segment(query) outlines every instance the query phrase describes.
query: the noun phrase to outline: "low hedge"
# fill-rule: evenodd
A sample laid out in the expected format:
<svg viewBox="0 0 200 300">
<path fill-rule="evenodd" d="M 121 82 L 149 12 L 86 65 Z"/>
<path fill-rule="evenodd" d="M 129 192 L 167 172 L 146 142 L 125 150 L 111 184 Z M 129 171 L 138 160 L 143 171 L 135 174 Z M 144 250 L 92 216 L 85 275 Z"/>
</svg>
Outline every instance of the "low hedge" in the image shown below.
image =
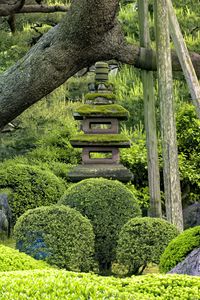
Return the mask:
<svg viewBox="0 0 200 300">
<path fill-rule="evenodd" d="M 90 219 L 94 229 L 95 237 L 95 257 L 99 264 L 100 272 L 104 273 L 106 272 L 110 272 L 111 266 L 111 262 L 115 260 L 116 254 L 116 243 L 118 238 L 118 234 L 124 224 L 132 217 L 140 216 L 141 212 L 138 204 L 132 193 L 120 182 L 101 178 L 96 178 L 94 179 L 86 179 L 68 188 L 68 189 L 59 202 L 59 204 L 69 205 L 71 207 L 75 208 Z"/>
<path fill-rule="evenodd" d="M 9 204 L 11 207 L 13 223 L 15 223 L 17 218 L 21 215 L 27 210 L 33 208 L 43 205 L 55 204 L 64 192 L 65 190 L 65 185 L 62 180 L 55 175 L 50 171 L 45 170 L 41 170 L 39 166 L 31 166 L 23 164 L 16 164 L 14 160 L 13 165 L 10 160 L 9 164 L 1 164 L 0 173 L 0 189 L 5 188 L 10 188 L 12 191 L 12 200 Z"/>
<path fill-rule="evenodd" d="M 87 218 L 83 217 L 77 210 L 64 206 L 48 206 L 46 207 L 41 207 L 29 210 L 18 219 L 14 229 L 14 233 L 16 240 L 16 246 L 19 250 L 28 254 L 37 259 L 43 259 L 51 265 L 55 265 L 61 268 L 66 268 L 67 270 L 80 271 L 88 271 L 92 269 L 93 260 L 92 259 L 94 252 L 94 235 L 92 226 Z"/>
<path fill-rule="evenodd" d="M 126 300 L 166 300 L 170 299 L 189 300 L 189 299 L 198 300 L 199 296 L 200 282 L 199 278 L 183 275 L 148 275 L 122 279 L 110 277 L 100 277 L 90 274 L 80 274 L 59 270 L 37 270 L 33 271 L 9 272 L 4 273 L 0 273 L 0 300 L 14 300 L 12 299 L 22 300 L 26 299 L 33 300 L 53 300 L 57 299 L 66 300 L 88 299 L 93 300 L 117 300 L 121 299 Z"/>
<path fill-rule="evenodd" d="M 42 261 L 38 261 L 28 255 L 24 253 L 20 253 L 19 251 L 3 245 L 0 245 L 0 272 L 13 271 L 24 270 L 43 269 L 50 269 L 51 267 L 46 263 Z"/>
<path fill-rule="evenodd" d="M 119 262 L 127 267 L 129 274 L 140 274 L 144 269 L 148 263 L 154 263 L 158 264 L 160 257 L 163 252 L 165 248 L 172 239 L 178 235 L 178 231 L 175 226 L 164 220 L 157 218 L 144 217 L 142 218 L 134 218 L 130 220 L 123 226 L 121 231 L 119 237 L 117 248 L 117 258 Z"/>
<path fill-rule="evenodd" d="M 184 231 L 178 236 L 169 243 L 161 257 L 159 267 L 161 272 L 165 273 L 169 271 L 173 268 L 179 263 L 185 259 L 187 255 L 195 249 L 200 247 L 200 226 L 196 226 L 188 229 Z"/>
</svg>

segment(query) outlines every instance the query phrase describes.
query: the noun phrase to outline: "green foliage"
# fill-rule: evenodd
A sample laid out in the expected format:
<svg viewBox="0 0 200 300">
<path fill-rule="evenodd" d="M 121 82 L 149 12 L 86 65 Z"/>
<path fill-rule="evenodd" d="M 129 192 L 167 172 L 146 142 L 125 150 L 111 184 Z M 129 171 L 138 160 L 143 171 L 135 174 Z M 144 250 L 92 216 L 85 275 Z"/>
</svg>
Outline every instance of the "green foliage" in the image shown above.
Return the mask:
<svg viewBox="0 0 200 300">
<path fill-rule="evenodd" d="M 189 204 L 194 203 L 195 201 L 199 202 L 200 186 L 200 174 L 199 170 L 200 166 L 200 120 L 197 118 L 194 106 L 188 103 L 182 103 L 182 104 L 177 113 L 177 136 L 178 140 L 179 160 L 179 164 L 181 179 L 182 191 L 183 205 L 185 206 Z"/>
<path fill-rule="evenodd" d="M 59 202 L 61 204 L 68 205 L 75 208 L 90 219 L 94 229 L 95 237 L 95 246 L 96 258 L 99 263 L 100 271 L 102 272 L 110 269 L 111 265 L 111 262 L 115 260 L 116 244 L 119 232 L 122 226 L 131 218 L 136 216 L 140 216 L 141 213 L 137 201 L 129 190 L 121 183 L 117 181 L 108 180 L 106 179 L 97 178 L 95 179 L 87 179 L 75 184 L 68 189 Z"/>
<path fill-rule="evenodd" d="M 51 267 L 46 263 L 42 261 L 38 261 L 27 255 L 9 247 L 3 246 L 5 245 L 0 245 L 0 271 L 2 272 L 15 271 L 24 270 L 43 269 L 50 269 Z"/>
<path fill-rule="evenodd" d="M 177 237 L 171 241 L 167 247 L 166 248 L 160 259 L 160 266 L 159 264 L 160 271 L 165 273 L 169 271 L 173 268 L 179 263 L 184 260 L 186 256 L 196 248 L 200 248 L 200 226 L 195 226 L 197 227 L 190 228 L 186 230 Z"/>
<path fill-rule="evenodd" d="M 117 248 L 117 258 L 120 263 L 125 265 L 128 269 L 130 274 L 140 274 L 144 269 L 148 263 L 159 263 L 159 259 L 165 248 L 172 239 L 178 235 L 178 231 L 175 226 L 162 219 L 145 217 L 143 218 L 134 218 L 130 220 L 123 226 L 121 231 L 119 237 Z"/>
<path fill-rule="evenodd" d="M 68 300 L 86 299 L 95 300 L 142 300 L 164 300 L 171 299 L 190 300 L 188 299 L 198 300 L 199 296 L 200 282 L 198 278 L 193 276 L 179 275 L 149 275 L 122 279 L 110 277 L 99 277 L 93 274 L 80 274 L 69 272 L 62 270 L 37 270 L 33 271 L 9 272 L 0 274 L 0 296 L 1 300 L 11 300 L 15 299 L 22 300 L 26 299 L 35 300 L 53 300 L 57 299 Z"/>
<path fill-rule="evenodd" d="M 90 271 L 93 263 L 92 258 L 94 250 L 94 235 L 92 226 L 87 218 L 83 217 L 79 212 L 74 209 L 64 206 L 42 206 L 28 211 L 25 213 L 18 219 L 14 229 L 14 234 L 16 238 L 16 245 L 19 250 L 28 254 L 37 259 L 42 259 L 53 265 L 69 270 L 78 271 Z"/>
<path fill-rule="evenodd" d="M 1 164 L 0 173 L 0 188 L 8 188 L 12 189 L 12 201 L 9 203 L 11 207 L 12 213 L 12 219 L 15 224 L 16 219 L 28 209 L 43 205 L 47 205 L 52 204 L 57 202 L 57 201 L 65 191 L 65 186 L 62 180 L 56 176 L 50 171 L 45 170 L 41 170 L 38 166 L 32 166 L 21 164 L 16 164 L 15 161 L 10 161 Z"/>
</svg>

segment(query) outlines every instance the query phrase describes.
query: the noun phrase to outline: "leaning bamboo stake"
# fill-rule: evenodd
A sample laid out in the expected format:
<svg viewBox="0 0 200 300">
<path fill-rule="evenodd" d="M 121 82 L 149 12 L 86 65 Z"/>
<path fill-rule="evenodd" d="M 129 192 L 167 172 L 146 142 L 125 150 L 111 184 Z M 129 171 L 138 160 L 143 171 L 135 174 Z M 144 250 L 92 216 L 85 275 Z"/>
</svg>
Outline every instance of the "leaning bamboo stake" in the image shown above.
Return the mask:
<svg viewBox="0 0 200 300">
<path fill-rule="evenodd" d="M 176 133 L 176 127 L 174 114 L 173 93 L 172 67 L 171 60 L 168 14 L 167 4 L 166 0 L 154 0 L 155 6 L 155 16 L 156 38 L 157 65 L 158 75 L 158 87 L 160 103 L 161 127 L 162 144 L 163 162 L 164 187 L 165 191 L 165 201 L 167 220 L 176 226 L 179 230 L 183 230 L 182 204 L 181 199 L 180 181 L 179 177 L 178 160 Z"/>
<path fill-rule="evenodd" d="M 189 88 L 193 103 L 195 105 L 198 117 L 200 118 L 200 85 L 193 66 L 188 50 L 181 32 L 179 24 L 172 4 L 171 0 L 166 0 L 168 8 L 169 16 L 170 33 L 175 46 L 176 52 L 180 62 L 186 80 Z"/>
<path fill-rule="evenodd" d="M 153 73 L 152 71 L 141 70 L 143 86 L 144 106 L 144 113 L 146 136 L 147 151 L 148 161 L 148 176 L 150 199 L 150 204 L 149 215 L 152 217 L 162 217 L 161 203 L 160 188 L 160 176 L 159 171 L 158 148 L 156 127 L 155 104 Z M 149 26 L 148 21 L 148 1 L 138 0 L 138 14 L 139 18 L 140 40 L 140 47 L 150 48 Z"/>
</svg>

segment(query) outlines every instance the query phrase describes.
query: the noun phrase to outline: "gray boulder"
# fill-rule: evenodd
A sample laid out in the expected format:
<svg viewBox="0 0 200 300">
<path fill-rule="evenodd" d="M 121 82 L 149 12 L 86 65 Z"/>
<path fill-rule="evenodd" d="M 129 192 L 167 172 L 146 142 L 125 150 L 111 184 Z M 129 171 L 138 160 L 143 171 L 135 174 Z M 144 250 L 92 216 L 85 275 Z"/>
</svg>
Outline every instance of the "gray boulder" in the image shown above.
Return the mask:
<svg viewBox="0 0 200 300">
<path fill-rule="evenodd" d="M 7 233 L 5 234 L 9 237 L 11 233 L 12 222 L 12 218 L 11 211 L 8 201 L 9 195 L 5 192 L 0 192 L 0 233 Z"/>
<path fill-rule="evenodd" d="M 187 228 L 196 226 L 200 225 L 200 203 L 195 203 L 185 208 L 183 211 L 184 229 L 188 229 Z"/>
<path fill-rule="evenodd" d="M 168 274 L 184 274 L 196 276 L 200 276 L 200 248 L 196 248 L 198 249 L 195 249 L 181 262 L 171 270 Z"/>
</svg>

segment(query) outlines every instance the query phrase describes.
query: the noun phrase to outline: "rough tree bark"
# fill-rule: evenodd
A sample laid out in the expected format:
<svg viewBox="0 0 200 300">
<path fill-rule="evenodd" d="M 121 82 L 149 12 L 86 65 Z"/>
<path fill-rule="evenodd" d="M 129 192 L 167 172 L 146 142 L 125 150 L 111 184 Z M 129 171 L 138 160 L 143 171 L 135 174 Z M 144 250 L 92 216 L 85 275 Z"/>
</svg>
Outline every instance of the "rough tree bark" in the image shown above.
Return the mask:
<svg viewBox="0 0 200 300">
<path fill-rule="evenodd" d="M 173 99 L 173 88 L 172 69 L 170 51 L 169 25 L 167 4 L 165 0 L 154 0 L 155 6 L 155 16 L 156 38 L 157 64 L 158 64 L 158 88 L 160 104 L 161 132 L 162 142 L 164 186 L 165 196 L 165 203 L 167 219 L 169 222 L 173 224 L 181 231 L 183 230 L 183 223 L 182 208 L 180 184 L 178 164 L 178 157 L 176 133 L 175 115 Z"/>
<path fill-rule="evenodd" d="M 150 204 L 149 215 L 152 217 L 162 217 L 160 187 L 159 161 L 158 156 L 158 148 L 156 126 L 155 100 L 154 89 L 153 71 L 142 70 L 141 74 L 142 76 L 143 87 L 144 103 L 144 117 L 145 121 L 146 141 L 147 146 L 148 166 L 148 177 L 150 200 Z M 140 45 L 145 48 L 150 49 L 150 43 L 148 15 L 148 1 L 138 0 L 138 14 L 139 18 L 140 40 Z"/>
<path fill-rule="evenodd" d="M 135 66 L 147 69 L 156 69 L 156 64 L 155 53 L 151 50 L 140 49 L 139 47 L 126 44 L 120 26 L 116 20 L 116 16 L 118 8 L 118 0 L 72 0 L 71 7 L 64 17 L 61 23 L 53 28 L 38 41 L 22 59 L 4 73 L 0 75 L 0 129 L 30 106 L 52 91 L 81 69 L 94 63 L 99 60 L 116 59 Z M 200 76 L 200 55 L 196 54 L 192 54 L 197 70 L 198 75 Z M 177 58 L 175 54 L 172 56 L 175 70 L 182 70 Z"/>
</svg>

